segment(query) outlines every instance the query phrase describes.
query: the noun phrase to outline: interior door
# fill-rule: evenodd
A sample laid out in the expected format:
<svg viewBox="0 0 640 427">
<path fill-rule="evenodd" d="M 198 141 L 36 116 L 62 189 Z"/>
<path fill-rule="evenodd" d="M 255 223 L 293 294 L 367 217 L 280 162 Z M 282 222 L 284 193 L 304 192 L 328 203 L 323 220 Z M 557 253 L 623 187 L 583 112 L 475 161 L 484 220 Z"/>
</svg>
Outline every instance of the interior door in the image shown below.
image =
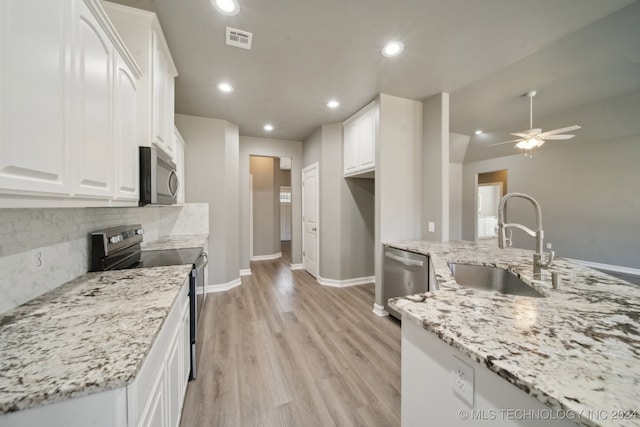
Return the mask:
<svg viewBox="0 0 640 427">
<path fill-rule="evenodd" d="M 319 184 L 319 166 L 317 162 L 303 169 L 302 174 L 302 186 L 303 190 L 302 205 L 303 233 L 303 265 L 305 270 L 315 277 L 318 278 L 319 252 Z"/>
</svg>

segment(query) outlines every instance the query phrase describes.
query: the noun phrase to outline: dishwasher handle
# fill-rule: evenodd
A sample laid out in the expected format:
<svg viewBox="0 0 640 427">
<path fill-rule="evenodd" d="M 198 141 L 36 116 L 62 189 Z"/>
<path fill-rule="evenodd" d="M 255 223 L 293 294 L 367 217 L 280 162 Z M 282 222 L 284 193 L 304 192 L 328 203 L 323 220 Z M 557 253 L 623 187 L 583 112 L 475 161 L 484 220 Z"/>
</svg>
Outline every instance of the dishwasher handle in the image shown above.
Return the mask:
<svg viewBox="0 0 640 427">
<path fill-rule="evenodd" d="M 389 258 L 399 262 L 403 264 L 408 265 L 423 267 L 424 266 L 424 262 L 420 260 L 416 260 L 408 258 L 406 258 L 394 255 L 393 254 L 389 252 L 385 252 L 385 256 Z"/>
</svg>

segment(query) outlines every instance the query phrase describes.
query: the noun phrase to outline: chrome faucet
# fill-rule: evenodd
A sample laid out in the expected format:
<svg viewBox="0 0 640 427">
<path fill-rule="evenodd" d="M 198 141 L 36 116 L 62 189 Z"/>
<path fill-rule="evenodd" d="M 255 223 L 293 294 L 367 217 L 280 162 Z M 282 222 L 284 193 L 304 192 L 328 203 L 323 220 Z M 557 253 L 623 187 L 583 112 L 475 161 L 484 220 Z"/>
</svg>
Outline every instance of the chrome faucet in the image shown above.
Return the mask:
<svg viewBox="0 0 640 427">
<path fill-rule="evenodd" d="M 541 279 L 541 268 L 549 268 L 552 264 L 555 255 L 554 251 L 550 251 L 546 261 L 543 260 L 544 255 L 543 248 L 543 240 L 542 217 L 540 205 L 535 199 L 528 195 L 521 193 L 509 193 L 503 197 L 500 201 L 498 209 L 498 243 L 500 248 L 512 247 L 512 232 L 511 228 L 516 228 L 520 229 L 530 236 L 536 238 L 536 252 L 533 257 L 533 267 L 534 279 Z M 534 231 L 523 225 L 515 223 L 505 223 L 506 203 L 509 199 L 514 197 L 523 198 L 531 202 L 535 208 L 536 216 L 536 230 Z M 507 230 L 509 230 L 509 235 L 507 238 Z"/>
</svg>

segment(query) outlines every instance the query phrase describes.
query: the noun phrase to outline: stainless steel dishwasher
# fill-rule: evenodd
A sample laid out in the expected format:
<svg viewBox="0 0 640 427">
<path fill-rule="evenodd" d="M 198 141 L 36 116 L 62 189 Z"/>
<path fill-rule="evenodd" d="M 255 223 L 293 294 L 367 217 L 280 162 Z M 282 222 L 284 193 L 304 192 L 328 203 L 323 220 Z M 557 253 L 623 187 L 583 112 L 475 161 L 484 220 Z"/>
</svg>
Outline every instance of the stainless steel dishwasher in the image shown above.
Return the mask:
<svg viewBox="0 0 640 427">
<path fill-rule="evenodd" d="M 395 318 L 400 319 L 401 315 L 389 306 L 388 299 L 394 297 L 410 295 L 428 291 L 429 271 L 429 260 L 427 256 L 397 249 L 384 247 L 383 295 L 385 309 Z"/>
</svg>

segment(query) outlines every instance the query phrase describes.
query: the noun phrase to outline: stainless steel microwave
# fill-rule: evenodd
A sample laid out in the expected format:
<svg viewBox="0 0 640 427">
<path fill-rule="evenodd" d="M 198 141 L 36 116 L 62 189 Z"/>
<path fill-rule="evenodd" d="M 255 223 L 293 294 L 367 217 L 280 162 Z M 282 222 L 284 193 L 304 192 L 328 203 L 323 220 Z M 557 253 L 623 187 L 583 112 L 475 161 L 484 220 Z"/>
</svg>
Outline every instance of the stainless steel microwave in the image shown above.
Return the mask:
<svg viewBox="0 0 640 427">
<path fill-rule="evenodd" d="M 155 147 L 139 147 L 140 151 L 139 155 L 140 163 L 140 198 L 139 205 L 156 204 L 169 205 L 176 204 L 179 185 L 180 185 L 176 171 L 176 166 L 170 157 Z"/>
</svg>

